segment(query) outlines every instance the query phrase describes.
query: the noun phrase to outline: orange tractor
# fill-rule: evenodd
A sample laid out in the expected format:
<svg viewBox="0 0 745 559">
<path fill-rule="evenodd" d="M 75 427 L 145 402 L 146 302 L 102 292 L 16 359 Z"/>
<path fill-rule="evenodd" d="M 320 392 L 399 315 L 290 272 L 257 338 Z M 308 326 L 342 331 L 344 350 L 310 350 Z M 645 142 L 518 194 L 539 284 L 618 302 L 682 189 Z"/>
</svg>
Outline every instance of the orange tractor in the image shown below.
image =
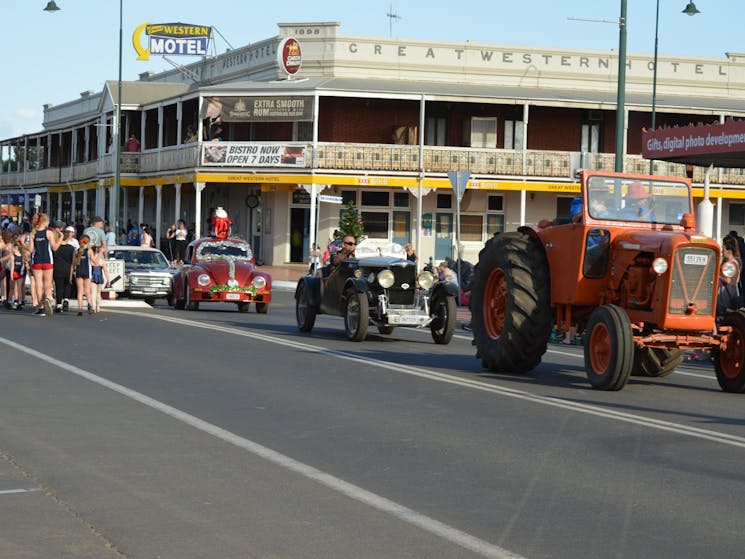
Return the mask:
<svg viewBox="0 0 745 559">
<path fill-rule="evenodd" d="M 731 262 L 721 263 L 720 247 L 712 238 L 696 233 L 690 181 L 686 179 L 581 170 L 581 201 L 574 216 L 493 236 L 482 249 L 473 282 L 470 302 L 474 343 L 485 367 L 496 372 L 527 373 L 540 364 L 554 325 L 566 333 L 573 324 L 585 333 L 584 360 L 589 383 L 598 390 L 622 390 L 630 375 L 660 377 L 668 375 L 682 362 L 684 349 L 710 349 L 719 383 L 723 391 L 745 393 L 745 313 L 738 310 L 716 317 L 716 300 L 720 274 L 731 279 L 738 271 Z"/>
</svg>

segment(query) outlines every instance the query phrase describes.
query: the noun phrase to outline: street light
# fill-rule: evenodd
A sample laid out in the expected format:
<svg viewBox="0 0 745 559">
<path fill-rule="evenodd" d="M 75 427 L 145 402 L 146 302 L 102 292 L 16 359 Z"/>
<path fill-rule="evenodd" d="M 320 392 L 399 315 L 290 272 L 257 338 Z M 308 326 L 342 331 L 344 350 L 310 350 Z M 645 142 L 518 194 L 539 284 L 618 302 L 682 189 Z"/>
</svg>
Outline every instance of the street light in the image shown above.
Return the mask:
<svg viewBox="0 0 745 559">
<path fill-rule="evenodd" d="M 623 156 L 623 147 L 625 120 L 625 92 L 626 70 L 626 48 L 627 30 L 626 26 L 627 0 L 621 0 L 621 11 L 619 21 L 619 62 L 617 88 L 617 97 L 615 143 L 615 172 L 623 172 L 624 165 Z"/>
<path fill-rule="evenodd" d="M 656 5 L 655 33 L 654 46 L 653 73 L 652 103 L 651 126 L 653 132 L 656 128 L 656 100 L 657 78 L 658 54 L 658 41 L 659 19 L 659 0 L 657 0 Z M 681 13 L 691 16 L 700 13 L 692 0 Z M 654 160 L 650 160 L 649 174 L 654 175 Z"/>
<path fill-rule="evenodd" d="M 116 141 L 115 158 L 116 156 L 115 171 L 114 198 L 114 230 L 118 235 L 120 219 L 119 205 L 121 164 L 121 140 L 120 136 L 121 118 L 122 90 L 122 34 L 123 12 L 123 0 L 119 0 L 119 40 L 118 81 L 116 111 L 116 120 L 114 127 Z M 60 10 L 55 1 L 50 0 L 43 11 L 54 12 Z"/>
</svg>

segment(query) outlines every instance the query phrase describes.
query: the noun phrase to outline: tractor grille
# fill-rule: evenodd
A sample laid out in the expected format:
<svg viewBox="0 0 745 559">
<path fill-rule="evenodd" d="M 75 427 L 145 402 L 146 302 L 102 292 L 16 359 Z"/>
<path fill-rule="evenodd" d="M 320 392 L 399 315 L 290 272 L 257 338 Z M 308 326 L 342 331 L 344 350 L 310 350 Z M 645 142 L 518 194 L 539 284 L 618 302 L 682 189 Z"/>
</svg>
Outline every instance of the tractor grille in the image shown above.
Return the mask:
<svg viewBox="0 0 745 559">
<path fill-rule="evenodd" d="M 719 272 L 716 268 L 716 254 L 713 249 L 700 247 L 686 247 L 678 250 L 673 259 L 671 288 L 669 306 L 669 314 L 684 314 L 689 306 L 694 305 L 696 310 L 696 314 L 710 315 L 714 314 L 715 295 L 714 291 L 715 275 Z"/>
<path fill-rule="evenodd" d="M 416 265 L 392 265 L 390 268 L 394 275 L 395 279 L 394 285 L 386 290 L 388 298 L 389 304 L 396 305 L 413 305 L 415 300 L 416 282 Z M 407 288 L 402 288 L 402 284 L 408 284 Z"/>
</svg>

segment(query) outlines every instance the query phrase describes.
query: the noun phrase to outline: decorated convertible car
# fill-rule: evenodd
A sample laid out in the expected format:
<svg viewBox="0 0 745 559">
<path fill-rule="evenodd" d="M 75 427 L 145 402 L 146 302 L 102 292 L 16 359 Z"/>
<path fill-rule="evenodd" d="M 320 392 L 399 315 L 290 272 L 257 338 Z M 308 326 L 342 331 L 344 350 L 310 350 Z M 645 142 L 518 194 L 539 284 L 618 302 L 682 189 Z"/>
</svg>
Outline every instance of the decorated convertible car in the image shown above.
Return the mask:
<svg viewBox="0 0 745 559">
<path fill-rule="evenodd" d="M 255 303 L 257 313 L 266 313 L 271 302 L 271 278 L 269 274 L 256 270 L 254 258 L 250 245 L 242 239 L 234 237 L 221 238 L 215 237 L 205 237 L 194 241 L 188 246 L 184 265 L 172 278 L 172 297 L 176 309 L 198 310 L 200 302 L 223 302 L 237 304 L 239 312 L 247 312 L 251 302 Z"/>
<path fill-rule="evenodd" d="M 429 328 L 434 341 L 439 344 L 448 344 L 453 337 L 456 321 L 456 300 L 457 288 L 454 284 L 445 282 L 435 283 L 432 273 L 425 271 L 418 274 L 415 263 L 396 257 L 372 257 L 363 259 L 346 259 L 335 270 L 330 266 L 322 267 L 320 275 L 307 275 L 299 280 L 296 290 L 296 317 L 299 331 L 311 332 L 317 314 L 344 316 L 345 332 L 348 340 L 361 341 L 366 337 L 369 325 L 375 325 L 380 333 L 386 335 L 391 334 L 396 326 L 424 328 Z"/>
</svg>

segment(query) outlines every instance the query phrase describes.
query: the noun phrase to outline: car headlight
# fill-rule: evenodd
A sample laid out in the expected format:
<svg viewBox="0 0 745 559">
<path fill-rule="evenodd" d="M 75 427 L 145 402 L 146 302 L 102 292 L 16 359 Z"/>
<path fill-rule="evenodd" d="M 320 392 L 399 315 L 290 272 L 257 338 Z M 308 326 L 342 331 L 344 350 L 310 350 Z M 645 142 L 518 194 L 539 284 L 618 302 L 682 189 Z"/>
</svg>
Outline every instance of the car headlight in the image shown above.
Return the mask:
<svg viewBox="0 0 745 559">
<path fill-rule="evenodd" d="M 653 262 L 652 267 L 655 272 L 659 275 L 665 274 L 668 268 L 668 264 L 665 258 L 657 257 Z"/>
<path fill-rule="evenodd" d="M 430 289 L 434 282 L 434 277 L 432 273 L 427 271 L 423 271 L 417 278 L 419 284 L 421 288 L 426 289 Z"/>
<path fill-rule="evenodd" d="M 263 289 L 266 285 L 266 279 L 262 276 L 255 276 L 252 282 L 253 286 L 257 289 Z"/>
<path fill-rule="evenodd" d="M 200 274 L 197 279 L 198 284 L 203 287 L 204 287 L 210 284 L 210 278 L 208 274 Z"/>
<path fill-rule="evenodd" d="M 721 266 L 721 274 L 728 278 L 733 278 L 737 273 L 737 269 L 736 264 L 730 261 L 726 261 Z"/>
<path fill-rule="evenodd" d="M 128 279 L 130 283 L 133 285 L 137 285 L 138 281 L 137 277 L 135 276 L 130 276 L 127 278 L 125 275 L 125 279 Z"/>
<path fill-rule="evenodd" d="M 394 284 L 395 280 L 395 276 L 391 270 L 384 270 L 378 273 L 377 279 L 380 285 L 385 289 L 390 288 Z"/>
</svg>

